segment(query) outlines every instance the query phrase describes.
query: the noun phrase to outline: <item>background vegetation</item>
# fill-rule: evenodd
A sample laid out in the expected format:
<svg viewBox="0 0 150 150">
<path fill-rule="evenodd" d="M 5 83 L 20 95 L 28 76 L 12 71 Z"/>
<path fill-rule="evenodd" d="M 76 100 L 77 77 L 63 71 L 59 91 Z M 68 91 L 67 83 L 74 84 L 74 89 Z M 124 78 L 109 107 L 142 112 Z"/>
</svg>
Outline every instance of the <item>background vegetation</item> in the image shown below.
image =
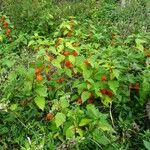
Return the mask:
<svg viewBox="0 0 150 150">
<path fill-rule="evenodd" d="M 124 6 L 120 0 L 8 0 L 3 0 L 0 3 L 0 149 L 7 150 L 31 150 L 35 149 L 40 150 L 83 150 L 87 149 L 106 150 L 127 150 L 134 149 L 141 150 L 150 149 L 150 132 L 149 128 L 150 106 L 146 103 L 150 101 L 150 4 L 149 0 L 126 0 Z"/>
</svg>

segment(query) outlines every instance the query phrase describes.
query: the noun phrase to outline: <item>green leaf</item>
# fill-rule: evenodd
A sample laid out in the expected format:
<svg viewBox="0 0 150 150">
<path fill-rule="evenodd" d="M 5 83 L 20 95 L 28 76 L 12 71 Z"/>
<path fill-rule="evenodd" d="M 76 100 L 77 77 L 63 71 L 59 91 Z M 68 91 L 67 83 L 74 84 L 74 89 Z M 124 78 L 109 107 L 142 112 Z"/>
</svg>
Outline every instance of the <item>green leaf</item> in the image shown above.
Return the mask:
<svg viewBox="0 0 150 150">
<path fill-rule="evenodd" d="M 62 126 L 60 125 L 64 125 L 63 124 L 66 120 L 66 116 L 62 113 L 57 113 L 55 117 L 55 122 L 57 127 Z"/>
<path fill-rule="evenodd" d="M 37 106 L 42 110 L 44 110 L 45 104 L 45 98 L 43 97 L 37 96 L 34 100 Z"/>
<path fill-rule="evenodd" d="M 90 98 L 90 92 L 86 91 L 84 91 L 81 96 L 82 101 L 84 102 L 88 99 Z"/>
<path fill-rule="evenodd" d="M 0 130 L 1 128 L 0 132 L 0 136 L 2 136 L 4 134 L 8 133 L 10 131 L 9 128 L 8 128 L 4 126 L 0 125 Z M 1 146 L 0 148 L 1 150 Z M 3 148 L 2 147 L 2 149 L 3 149 Z"/>
<path fill-rule="evenodd" d="M 60 104 L 62 108 L 67 108 L 69 105 L 68 101 L 66 100 L 66 96 L 62 97 L 60 99 Z"/>
<path fill-rule="evenodd" d="M 73 64 L 75 64 L 75 57 L 71 55 L 69 55 L 69 61 Z"/>
<path fill-rule="evenodd" d="M 103 96 L 102 103 L 106 106 L 108 106 L 109 103 L 113 101 L 112 100 L 109 96 Z"/>
<path fill-rule="evenodd" d="M 38 95 L 42 97 L 46 97 L 47 95 L 47 88 L 43 86 L 44 87 L 40 87 L 35 90 L 35 91 Z"/>
<path fill-rule="evenodd" d="M 83 83 L 73 86 L 78 88 L 78 93 L 81 93 L 86 87 L 87 89 L 87 87 L 86 83 Z"/>
<path fill-rule="evenodd" d="M 83 76 L 85 80 L 89 79 L 92 74 L 92 71 L 85 69 L 83 71 Z"/>
<path fill-rule="evenodd" d="M 70 49 L 75 50 L 75 49 L 72 45 L 72 43 L 68 42 L 66 42 L 66 47 Z M 67 30 L 67 32 L 68 32 L 68 31 Z"/>
<path fill-rule="evenodd" d="M 67 75 L 71 78 L 72 77 L 72 73 L 71 69 L 65 68 L 64 69 L 64 70 L 66 74 Z"/>
<path fill-rule="evenodd" d="M 53 60 L 52 61 L 51 63 L 56 67 L 61 69 L 61 63 L 65 58 L 66 57 L 62 55 L 58 55 L 60 56 L 57 56 L 57 58 Z"/>
<path fill-rule="evenodd" d="M 59 45 L 57 49 L 58 49 L 58 53 L 59 52 L 63 51 L 64 47 L 63 43 L 62 45 Z"/>
<path fill-rule="evenodd" d="M 137 49 L 140 49 L 138 50 L 143 51 L 143 49 L 144 49 L 142 44 L 146 42 L 146 41 L 139 39 L 137 39 L 135 40 Z"/>
<path fill-rule="evenodd" d="M 36 41 L 32 40 L 30 41 L 29 42 L 28 47 L 29 47 L 35 43 L 35 42 Z"/>
<path fill-rule="evenodd" d="M 0 36 L 0 42 L 4 41 L 3 40 L 3 38 L 1 34 Z"/>
<path fill-rule="evenodd" d="M 98 56 L 94 55 L 89 58 L 89 63 L 90 63 L 92 67 L 94 67 L 96 63 L 96 60 Z"/>
<path fill-rule="evenodd" d="M 14 61 L 7 59 L 6 58 L 3 62 L 3 65 L 6 65 L 8 67 L 12 67 L 14 65 Z"/>
<path fill-rule="evenodd" d="M 55 48 L 51 46 L 51 47 L 48 48 L 48 51 L 56 55 L 60 54 L 58 53 L 60 52 L 57 52 Z"/>
<path fill-rule="evenodd" d="M 84 126 L 88 124 L 93 120 L 89 119 L 84 118 L 84 119 L 81 120 L 79 124 L 79 126 Z"/>
<path fill-rule="evenodd" d="M 92 134 L 93 135 L 93 139 L 97 141 L 99 144 L 106 145 L 110 143 L 109 139 L 108 139 L 102 131 L 98 129 L 95 129 Z"/>
<path fill-rule="evenodd" d="M 99 127 L 102 128 L 100 129 L 104 131 L 115 132 L 113 128 L 110 126 L 112 125 L 110 125 L 106 122 L 102 122 L 102 120 L 99 124 Z"/>
<path fill-rule="evenodd" d="M 137 44 L 137 49 L 140 49 L 138 50 L 143 51 L 144 48 L 143 45 L 139 44 Z"/>
<path fill-rule="evenodd" d="M 14 111 L 15 110 L 17 109 L 18 105 L 19 104 L 13 104 L 10 106 L 10 110 Z"/>
<path fill-rule="evenodd" d="M 78 128 L 76 128 L 76 132 L 81 136 L 79 137 L 83 137 L 84 131 L 82 129 Z"/>
<path fill-rule="evenodd" d="M 95 106 L 90 104 L 91 105 L 87 105 L 87 112 L 91 117 L 92 115 L 92 118 L 99 115 L 99 113 L 98 108 L 97 110 Z"/>
<path fill-rule="evenodd" d="M 17 74 L 15 72 L 11 72 L 8 77 L 9 80 L 12 81 L 16 79 L 17 78 Z"/>
<path fill-rule="evenodd" d="M 32 82 L 28 81 L 25 81 L 24 84 L 24 89 L 28 91 L 31 91 L 32 89 Z"/>
<path fill-rule="evenodd" d="M 144 145 L 147 150 L 150 150 L 150 142 L 143 140 Z"/>
<path fill-rule="evenodd" d="M 112 79 L 117 78 L 118 80 L 120 73 L 120 71 L 116 69 L 113 69 L 112 74 L 110 74 Z"/>
<path fill-rule="evenodd" d="M 117 90 L 119 86 L 119 82 L 117 81 L 110 80 L 109 82 L 108 80 L 108 84 L 111 90 L 116 94 Z"/>
<path fill-rule="evenodd" d="M 30 68 L 27 70 L 27 74 L 26 75 L 29 80 L 33 80 L 35 77 L 35 69 L 34 68 Z"/>
<path fill-rule="evenodd" d="M 75 127 L 74 126 L 70 126 L 66 131 L 66 138 L 72 138 L 73 137 L 75 133 L 74 129 Z"/>
<path fill-rule="evenodd" d="M 52 63 L 51 61 L 52 65 L 54 65 L 56 67 L 61 69 L 61 66 L 59 61 L 56 60 L 58 59 L 54 59 L 53 61 L 52 59 Z"/>
<path fill-rule="evenodd" d="M 76 65 L 81 67 L 81 69 L 83 65 L 84 67 L 84 63 L 83 63 L 85 59 L 84 56 L 76 56 L 76 61 L 77 59 L 76 64 Z"/>
</svg>

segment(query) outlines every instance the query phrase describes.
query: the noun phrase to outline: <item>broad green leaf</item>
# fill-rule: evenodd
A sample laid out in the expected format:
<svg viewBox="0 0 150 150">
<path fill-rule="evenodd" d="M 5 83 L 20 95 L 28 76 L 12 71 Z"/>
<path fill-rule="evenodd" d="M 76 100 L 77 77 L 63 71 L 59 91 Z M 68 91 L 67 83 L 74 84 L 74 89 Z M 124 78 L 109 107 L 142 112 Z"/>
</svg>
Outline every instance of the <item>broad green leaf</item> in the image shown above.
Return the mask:
<svg viewBox="0 0 150 150">
<path fill-rule="evenodd" d="M 87 118 L 83 119 L 80 121 L 79 126 L 84 126 L 88 124 L 93 120 L 89 119 L 85 119 Z"/>
<path fill-rule="evenodd" d="M 138 50 L 143 51 L 144 48 L 143 45 L 139 44 L 136 45 L 137 49 L 140 49 Z"/>
<path fill-rule="evenodd" d="M 17 74 L 15 72 L 11 72 L 8 77 L 9 80 L 12 81 L 16 79 L 17 78 Z"/>
<path fill-rule="evenodd" d="M 94 55 L 90 57 L 89 60 L 90 63 L 93 68 L 95 66 L 98 55 Z"/>
<path fill-rule="evenodd" d="M 28 47 L 29 47 L 35 43 L 35 42 L 36 41 L 32 40 L 30 41 L 29 42 Z"/>
<path fill-rule="evenodd" d="M 47 88 L 43 86 L 44 87 L 40 87 L 35 90 L 35 91 L 38 95 L 42 97 L 46 97 L 47 95 Z"/>
<path fill-rule="evenodd" d="M 112 127 L 110 127 L 112 126 L 107 123 L 100 122 L 99 125 L 100 129 L 104 131 L 116 132 L 114 130 Z"/>
<path fill-rule="evenodd" d="M 84 102 L 90 98 L 90 92 L 86 91 L 84 91 L 81 96 L 82 101 Z"/>
<path fill-rule="evenodd" d="M 147 150 L 150 150 L 150 142 L 143 140 L 144 145 Z"/>
<path fill-rule="evenodd" d="M 68 101 L 67 101 L 65 96 L 63 97 L 61 97 L 60 100 L 60 104 L 62 108 L 67 108 L 69 105 Z"/>
<path fill-rule="evenodd" d="M 118 93 L 116 93 L 119 86 L 119 82 L 117 81 L 110 80 L 109 82 L 108 80 L 108 84 L 111 90 L 116 94 Z"/>
<path fill-rule="evenodd" d="M 101 80 L 101 76 L 105 74 L 106 74 L 106 72 L 103 67 L 99 67 L 99 69 L 97 70 L 100 70 L 95 73 L 97 74 L 94 74 L 94 78 L 97 80 Z"/>
<path fill-rule="evenodd" d="M 73 55 L 69 55 L 69 61 L 73 64 L 75 64 L 75 57 Z"/>
<path fill-rule="evenodd" d="M 106 145 L 110 143 L 109 139 L 107 138 L 101 130 L 97 129 L 96 128 L 92 134 L 95 141 L 96 140 L 99 144 Z"/>
<path fill-rule="evenodd" d="M 52 61 L 51 63 L 56 67 L 61 69 L 61 63 L 65 58 L 66 57 L 62 55 L 58 55 L 60 56 L 57 56 L 57 58 L 53 60 Z"/>
<path fill-rule="evenodd" d="M 15 110 L 17 109 L 18 105 L 19 104 L 13 104 L 10 106 L 10 110 L 14 111 Z"/>
<path fill-rule="evenodd" d="M 99 114 L 98 108 L 97 110 L 95 106 L 90 104 L 91 105 L 87 105 L 87 113 L 90 118 L 92 118 L 96 119 L 100 117 L 100 112 Z"/>
<path fill-rule="evenodd" d="M 27 72 L 25 67 L 21 65 L 17 68 L 17 73 L 18 73 L 22 76 L 26 76 L 26 74 Z"/>
<path fill-rule="evenodd" d="M 29 80 L 33 80 L 35 77 L 35 69 L 33 68 L 29 68 L 27 71 L 27 75 L 26 75 Z"/>
<path fill-rule="evenodd" d="M 112 79 L 117 78 L 118 80 L 120 73 L 120 71 L 116 69 L 113 69 L 112 74 L 110 74 L 111 78 Z"/>
<path fill-rule="evenodd" d="M 60 125 L 64 125 L 63 124 L 66 120 L 66 116 L 62 113 L 57 113 L 55 117 L 55 122 L 57 127 L 62 126 Z"/>
<path fill-rule="evenodd" d="M 37 53 L 37 59 L 43 57 L 44 56 L 45 58 L 45 52 L 46 50 L 45 49 L 41 47 Z"/>
<path fill-rule="evenodd" d="M 72 73 L 71 69 L 65 68 L 64 69 L 64 70 L 67 76 L 68 75 L 70 77 L 72 77 Z"/>
<path fill-rule="evenodd" d="M 81 136 L 79 137 L 83 137 L 84 131 L 82 129 L 78 128 L 76 128 L 76 132 Z"/>
<path fill-rule="evenodd" d="M 66 47 L 70 49 L 75 50 L 75 49 L 72 45 L 72 43 L 68 42 L 66 42 Z M 67 32 L 68 32 L 68 31 L 67 30 Z"/>
<path fill-rule="evenodd" d="M 64 45 L 62 44 L 60 45 L 59 45 L 57 49 L 59 53 L 60 52 L 63 51 L 64 47 Z"/>
<path fill-rule="evenodd" d="M 73 87 L 77 87 L 78 89 L 78 93 L 80 94 L 86 87 L 87 89 L 87 87 L 86 83 L 83 83 L 79 84 Z"/>
<path fill-rule="evenodd" d="M 136 39 L 135 41 L 136 43 L 136 47 L 141 51 L 143 51 L 144 48 L 142 44 L 146 42 L 146 41 L 140 39 Z"/>
<path fill-rule="evenodd" d="M 24 84 L 24 89 L 28 91 L 31 91 L 32 89 L 32 82 L 30 81 L 25 81 Z"/>
<path fill-rule="evenodd" d="M 52 59 L 52 63 L 51 61 L 52 65 L 54 65 L 56 67 L 61 69 L 60 61 L 59 63 L 57 60 L 58 59 L 54 59 L 53 61 Z"/>
<path fill-rule="evenodd" d="M 58 56 L 57 57 L 57 61 L 61 63 L 65 58 L 65 56 L 64 55 L 60 55 Z"/>
<path fill-rule="evenodd" d="M 102 103 L 106 106 L 108 106 L 109 103 L 113 101 L 112 100 L 109 96 L 103 96 L 101 102 L 102 100 Z"/>
<path fill-rule="evenodd" d="M 92 71 L 85 69 L 83 71 L 83 76 L 85 80 L 89 79 L 92 74 Z"/>
<path fill-rule="evenodd" d="M 9 67 L 12 67 L 14 64 L 16 62 L 8 59 L 6 59 L 3 61 L 3 65 L 5 65 Z"/>
<path fill-rule="evenodd" d="M 75 127 L 74 126 L 70 126 L 66 131 L 66 138 L 72 138 L 75 134 L 75 130 L 74 129 Z"/>
<path fill-rule="evenodd" d="M 0 125 L 0 130 L 1 128 L 0 132 L 0 136 L 2 136 L 2 135 L 10 132 L 9 128 L 2 125 Z M 0 149 L 3 149 L 1 146 Z"/>
<path fill-rule="evenodd" d="M 76 65 L 81 67 L 82 69 L 82 66 L 85 66 L 84 63 L 85 58 L 82 56 L 76 56 L 76 61 L 77 59 L 76 64 Z"/>
<path fill-rule="evenodd" d="M 58 100 L 54 100 L 52 107 L 52 111 L 59 110 L 60 108 L 60 102 L 59 104 Z"/>
<path fill-rule="evenodd" d="M 48 51 L 56 55 L 60 53 L 59 52 L 58 53 L 54 47 L 50 47 L 49 49 L 48 47 Z"/>
<path fill-rule="evenodd" d="M 37 106 L 42 110 L 44 110 L 45 104 L 45 98 L 43 97 L 37 96 L 34 100 Z"/>
</svg>

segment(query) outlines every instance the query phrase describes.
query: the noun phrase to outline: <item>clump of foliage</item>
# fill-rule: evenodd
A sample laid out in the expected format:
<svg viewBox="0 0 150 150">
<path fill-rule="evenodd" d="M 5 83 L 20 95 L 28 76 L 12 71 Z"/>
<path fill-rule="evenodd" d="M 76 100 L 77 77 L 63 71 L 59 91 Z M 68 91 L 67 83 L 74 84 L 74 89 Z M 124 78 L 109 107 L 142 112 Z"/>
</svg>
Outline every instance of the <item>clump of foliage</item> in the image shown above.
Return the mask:
<svg viewBox="0 0 150 150">
<path fill-rule="evenodd" d="M 137 1 L 135 1 L 138 5 L 132 8 L 133 4 L 129 4 L 124 8 L 119 9 L 119 3 L 112 1 L 88 1 L 85 5 L 85 1 L 74 2 L 61 1 L 33 1 L 29 5 L 28 1 L 19 5 L 19 1 L 13 1 L 12 0 L 4 2 L 4 12 L 0 14 L 0 84 L 0 113 L 1 117 L 0 122 L 0 149 L 37 149 L 68 149 L 104 149 L 108 150 L 115 149 L 131 149 L 137 147 L 141 149 L 149 148 L 150 139 L 145 110 L 145 105 L 149 97 L 150 85 L 150 36 L 147 21 L 143 22 L 142 17 L 146 17 L 146 13 L 143 8 L 146 7 Z M 125 17 L 129 17 L 132 23 L 138 22 L 137 26 L 133 25 L 132 28 L 125 27 L 128 23 Z M 127 12 L 128 8 L 137 9 L 135 16 L 131 15 L 132 11 Z M 55 20 L 57 11 L 59 20 Z M 48 3 L 55 4 L 48 7 Z M 49 14 L 49 10 L 53 10 L 54 12 Z M 93 7 L 95 4 L 102 7 Z M 137 29 L 142 26 L 146 29 Z M 78 11 L 78 7 L 84 7 Z M 16 16 L 10 14 L 16 12 Z M 36 9 L 31 9 L 32 5 Z M 120 23 L 116 24 L 117 21 L 121 21 Z M 142 14 L 141 18 L 138 14 Z M 12 12 L 13 8 L 16 11 Z"/>
</svg>

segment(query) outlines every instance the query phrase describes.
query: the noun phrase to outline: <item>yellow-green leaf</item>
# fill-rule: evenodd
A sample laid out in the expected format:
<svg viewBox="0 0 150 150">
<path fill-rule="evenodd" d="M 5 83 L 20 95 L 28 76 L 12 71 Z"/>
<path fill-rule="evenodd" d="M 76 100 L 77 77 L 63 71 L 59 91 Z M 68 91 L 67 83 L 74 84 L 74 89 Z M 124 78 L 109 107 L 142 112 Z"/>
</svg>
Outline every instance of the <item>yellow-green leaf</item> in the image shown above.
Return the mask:
<svg viewBox="0 0 150 150">
<path fill-rule="evenodd" d="M 57 127 L 62 126 L 60 125 L 64 125 L 63 124 L 66 120 L 66 116 L 62 113 L 57 113 L 55 117 L 55 122 Z"/>
<path fill-rule="evenodd" d="M 84 126 L 90 123 L 92 120 L 90 119 L 84 118 L 86 119 L 82 119 L 79 124 L 79 126 Z"/>
<path fill-rule="evenodd" d="M 42 110 L 44 110 L 45 104 L 45 98 L 43 97 L 37 96 L 34 100 L 37 106 Z"/>
</svg>

